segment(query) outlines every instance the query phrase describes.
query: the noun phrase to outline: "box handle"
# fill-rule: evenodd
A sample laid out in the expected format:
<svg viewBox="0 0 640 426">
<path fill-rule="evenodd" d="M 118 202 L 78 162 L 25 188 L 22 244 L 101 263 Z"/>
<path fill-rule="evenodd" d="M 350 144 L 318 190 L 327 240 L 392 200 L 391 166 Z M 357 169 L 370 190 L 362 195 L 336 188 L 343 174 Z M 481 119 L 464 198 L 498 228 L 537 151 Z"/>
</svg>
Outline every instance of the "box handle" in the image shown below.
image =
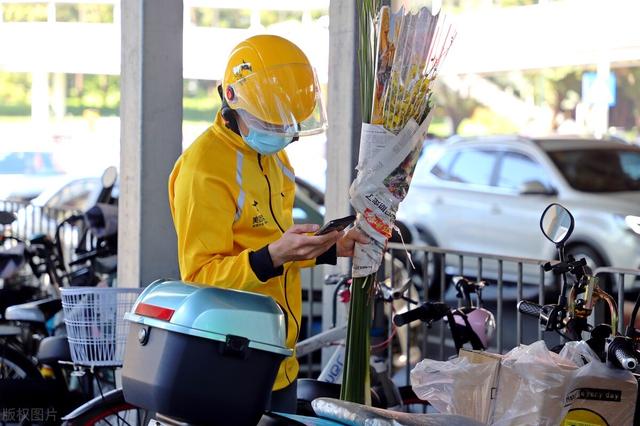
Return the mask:
<svg viewBox="0 0 640 426">
<path fill-rule="evenodd" d="M 249 346 L 249 339 L 239 336 L 231 335 L 227 335 L 225 344 L 223 348 L 223 355 L 242 359 L 246 359 L 248 354 Z"/>
</svg>

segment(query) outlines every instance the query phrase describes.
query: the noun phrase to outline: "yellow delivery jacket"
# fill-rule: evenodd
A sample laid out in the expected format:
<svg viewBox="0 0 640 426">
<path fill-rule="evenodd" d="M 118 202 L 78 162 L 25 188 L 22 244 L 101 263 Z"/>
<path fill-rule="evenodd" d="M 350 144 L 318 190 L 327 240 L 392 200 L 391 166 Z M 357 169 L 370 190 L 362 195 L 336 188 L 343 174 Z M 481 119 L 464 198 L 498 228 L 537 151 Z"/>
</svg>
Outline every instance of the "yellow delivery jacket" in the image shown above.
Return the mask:
<svg viewBox="0 0 640 426">
<path fill-rule="evenodd" d="M 214 122 L 178 159 L 170 176 L 168 188 L 171 211 L 177 235 L 179 264 L 182 281 L 192 282 L 259 293 L 272 297 L 287 315 L 287 347 L 294 348 L 300 334 L 301 316 L 301 292 L 300 267 L 315 265 L 315 261 L 288 263 L 279 268 L 273 268 L 267 249 L 268 244 L 280 238 L 284 231 L 293 225 L 292 212 L 295 190 L 294 172 L 284 151 L 268 156 L 262 156 L 245 144 L 241 137 L 226 128 L 219 113 Z M 273 390 L 282 389 L 294 381 L 300 367 L 294 355 L 281 363 Z"/>
</svg>

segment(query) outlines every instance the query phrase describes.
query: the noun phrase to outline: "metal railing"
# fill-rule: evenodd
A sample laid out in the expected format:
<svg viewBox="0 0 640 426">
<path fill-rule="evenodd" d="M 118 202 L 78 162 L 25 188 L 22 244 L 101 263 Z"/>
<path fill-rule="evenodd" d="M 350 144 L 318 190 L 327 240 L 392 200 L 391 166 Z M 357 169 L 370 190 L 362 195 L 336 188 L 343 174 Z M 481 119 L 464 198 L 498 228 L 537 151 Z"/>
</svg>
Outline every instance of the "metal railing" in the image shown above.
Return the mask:
<svg viewBox="0 0 640 426">
<path fill-rule="evenodd" d="M 5 227 L 4 231 L 5 235 L 11 235 L 20 239 L 26 241 L 38 234 L 44 234 L 54 239 L 57 225 L 73 214 L 79 214 L 79 211 L 72 209 L 53 208 L 33 205 L 28 202 L 10 201 L 6 201 L 0 200 L 0 210 L 14 213 L 17 218 L 11 225 Z M 60 230 L 60 240 L 65 258 L 68 261 L 72 256 L 81 236 L 81 231 L 78 227 L 65 224 Z"/>
<path fill-rule="evenodd" d="M 548 260 L 496 255 L 487 253 L 458 251 L 429 246 L 393 243 L 388 243 L 388 251 L 392 257 L 404 261 L 404 270 L 413 271 L 407 252 L 411 253 L 415 265 L 420 270 L 423 293 L 419 300 L 435 300 L 432 296 L 434 285 L 439 287 L 439 300 L 452 304 L 451 294 L 447 297 L 447 289 L 453 276 L 460 275 L 472 280 L 485 280 L 488 284 L 484 291 L 485 306 L 495 314 L 496 329 L 493 341 L 488 350 L 492 352 L 504 353 L 519 344 L 544 339 L 550 347 L 563 341 L 554 333 L 543 333 L 535 319 L 525 319 L 517 309 L 517 301 L 525 299 L 534 300 L 543 305 L 547 294 L 555 300 L 559 291 L 556 279 L 550 272 L 545 272 L 543 266 Z M 421 347 L 421 358 L 446 359 L 454 348 L 446 325 L 441 321 L 432 331 L 425 325 L 421 325 L 415 339 L 410 327 L 398 329 L 396 333 L 407 333 L 400 349 L 406 356 L 406 364 L 399 369 L 404 372 L 404 381 L 409 382 L 411 363 L 411 347 L 416 345 L 417 338 Z M 624 318 L 625 281 L 629 284 L 640 276 L 640 270 L 606 267 L 601 267 L 592 272 L 597 276 L 610 275 L 614 277 L 611 293 L 616 293 L 619 318 Z M 319 290 L 321 280 L 318 268 L 314 268 L 307 277 L 303 277 L 303 286 L 309 296 L 314 289 Z M 308 296 L 304 302 L 303 312 L 307 314 L 307 336 L 313 336 L 312 326 L 315 301 Z M 306 367 L 303 371 L 311 378 L 319 372 L 319 364 L 309 356 L 305 359 Z M 399 347 L 396 343 L 387 345 L 387 359 L 389 371 L 398 371 L 392 364 L 394 352 Z M 396 281 L 397 268 L 391 268 L 386 275 L 392 282 Z M 393 329 L 392 316 L 388 310 L 387 332 L 391 335 Z M 624 321 L 619 322 L 619 332 L 623 331 Z M 406 302 L 406 309 L 414 307 L 410 302 Z M 510 293 L 505 301 L 505 292 Z"/>
<path fill-rule="evenodd" d="M 611 275 L 614 279 L 617 296 L 618 322 L 618 332 L 622 334 L 624 333 L 624 324 L 625 286 L 626 278 L 632 278 L 631 283 L 640 277 L 640 269 L 632 269 L 609 267 L 600 267 L 593 271 L 594 276 Z"/>
<path fill-rule="evenodd" d="M 445 294 L 450 276 L 462 275 L 469 279 L 480 280 L 484 279 L 489 281 L 495 289 L 496 297 L 496 307 L 495 311 L 497 328 L 494 345 L 489 350 L 502 353 L 523 342 L 523 317 L 514 304 L 513 310 L 516 320 L 516 336 L 514 345 L 505 345 L 504 337 L 505 323 L 504 293 L 505 285 L 511 283 L 515 285 L 515 299 L 520 300 L 524 298 L 525 288 L 531 289 L 531 293 L 536 293 L 539 304 L 544 304 L 546 284 L 551 284 L 550 276 L 542 267 L 548 260 L 535 259 L 506 256 L 484 253 L 455 251 L 432 246 L 392 243 L 388 243 L 388 251 L 394 259 L 404 259 L 404 269 L 408 271 L 413 269 L 405 252 L 410 252 L 421 271 L 422 283 L 429 283 L 437 272 L 440 300 L 444 301 Z M 450 343 L 444 323 L 440 322 L 438 335 L 435 340 L 439 359 L 445 359 L 445 347 Z M 306 279 L 303 275 L 303 289 L 307 288 L 310 295 L 318 285 L 318 267 L 310 273 L 314 280 L 305 284 Z M 421 333 L 422 341 L 422 358 L 426 357 L 430 334 L 427 326 L 423 324 Z M 310 378 L 318 372 L 318 364 L 311 364 L 311 357 L 306 358 L 307 367 L 302 369 Z M 307 298 L 303 303 L 303 312 L 313 313 L 315 303 L 312 298 Z M 393 344 L 388 344 L 387 349 L 388 370 L 392 372 Z M 411 351 L 412 339 L 406 338 L 404 351 L 408 362 Z M 424 285 L 421 300 L 433 300 L 428 285 Z M 386 275 L 395 283 L 398 269 L 394 267 Z M 393 330 L 392 315 L 388 315 L 388 334 Z M 307 336 L 313 335 L 311 328 L 311 319 L 307 324 Z M 536 336 L 538 340 L 543 338 L 542 331 L 537 328 Z M 406 367 L 406 379 L 408 383 L 409 367 Z M 408 327 L 397 332 L 410 332 Z M 384 275 L 384 261 L 380 271 Z M 407 308 L 416 307 L 407 302 Z M 434 265 L 438 267 L 437 271 L 432 270 Z"/>
</svg>

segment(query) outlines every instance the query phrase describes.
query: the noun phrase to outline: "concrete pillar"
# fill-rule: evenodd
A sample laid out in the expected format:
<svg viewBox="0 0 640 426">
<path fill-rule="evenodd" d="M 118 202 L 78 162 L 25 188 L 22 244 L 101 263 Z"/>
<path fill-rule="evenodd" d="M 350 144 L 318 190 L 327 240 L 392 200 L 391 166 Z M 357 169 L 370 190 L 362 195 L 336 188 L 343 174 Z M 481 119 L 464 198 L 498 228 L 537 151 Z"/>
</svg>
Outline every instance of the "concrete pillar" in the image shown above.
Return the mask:
<svg viewBox="0 0 640 426">
<path fill-rule="evenodd" d="M 52 89 L 51 104 L 54 116 L 57 121 L 61 121 L 64 117 L 66 113 L 66 74 L 58 72 L 53 74 L 52 85 Z"/>
<path fill-rule="evenodd" d="M 31 118 L 34 130 L 35 128 L 37 132 L 45 132 L 49 121 L 49 86 L 48 77 L 49 75 L 47 71 L 38 70 L 31 73 L 32 80 L 31 89 Z"/>
<path fill-rule="evenodd" d="M 249 28 L 256 31 L 262 27 L 261 20 L 261 9 L 257 7 L 257 4 L 256 7 L 251 10 L 250 26 Z"/>
<path fill-rule="evenodd" d="M 121 144 L 119 218 L 118 285 L 122 287 L 144 286 L 158 278 L 178 278 L 176 239 L 168 204 L 167 180 L 174 163 L 181 152 L 182 140 L 182 98 L 183 2 L 175 0 L 121 0 L 122 35 L 121 68 Z"/>
<path fill-rule="evenodd" d="M 361 122 L 357 52 L 358 40 L 356 0 L 331 0 L 329 9 L 330 27 L 328 103 L 327 110 L 329 126 L 327 137 L 327 187 L 325 201 L 326 210 L 325 219 L 329 220 L 347 215 L 351 212 L 348 193 L 349 187 L 355 175 L 355 166 L 357 162 Z M 334 289 L 324 286 L 323 291 L 323 329 L 329 329 L 331 320 L 332 298 Z M 326 267 L 326 273 L 350 272 L 350 264 L 343 258 L 336 267 Z M 323 355 L 323 363 L 327 361 L 332 350 L 324 350 Z M 344 312 L 337 318 L 344 323 Z"/>
<path fill-rule="evenodd" d="M 597 65 L 597 69 L 596 80 L 594 84 L 595 97 L 595 103 L 593 106 L 593 132 L 596 138 L 603 138 L 608 132 L 609 122 L 609 102 L 610 94 L 609 89 L 610 67 L 610 63 L 606 55 L 602 55 Z"/>
</svg>

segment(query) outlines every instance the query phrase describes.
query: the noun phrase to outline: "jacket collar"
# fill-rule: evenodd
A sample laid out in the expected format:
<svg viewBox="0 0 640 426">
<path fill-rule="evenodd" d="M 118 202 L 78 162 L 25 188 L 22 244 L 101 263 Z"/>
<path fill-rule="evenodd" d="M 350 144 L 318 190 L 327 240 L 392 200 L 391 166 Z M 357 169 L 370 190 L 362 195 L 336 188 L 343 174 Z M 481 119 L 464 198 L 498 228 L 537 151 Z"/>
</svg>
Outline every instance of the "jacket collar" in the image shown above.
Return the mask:
<svg viewBox="0 0 640 426">
<path fill-rule="evenodd" d="M 223 140 L 230 145 L 236 149 L 246 154 L 253 153 L 257 155 L 257 152 L 247 145 L 241 137 L 225 126 L 224 121 L 219 111 L 216 115 L 212 128 L 217 137 Z"/>
</svg>

